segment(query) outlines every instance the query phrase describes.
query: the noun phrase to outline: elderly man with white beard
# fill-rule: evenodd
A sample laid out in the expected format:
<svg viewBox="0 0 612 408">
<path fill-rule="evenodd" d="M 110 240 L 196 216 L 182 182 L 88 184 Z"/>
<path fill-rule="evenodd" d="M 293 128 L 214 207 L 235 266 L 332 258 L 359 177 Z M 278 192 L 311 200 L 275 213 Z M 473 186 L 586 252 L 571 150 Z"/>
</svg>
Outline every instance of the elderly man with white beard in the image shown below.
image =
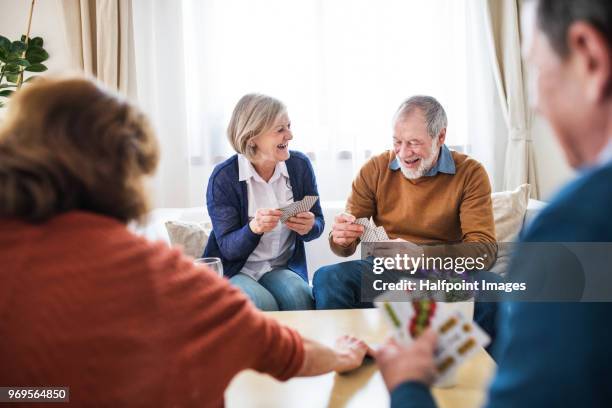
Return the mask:
<svg viewBox="0 0 612 408">
<path fill-rule="evenodd" d="M 464 154 L 451 150 L 445 145 L 447 118 L 443 107 L 435 98 L 428 96 L 413 96 L 402 103 L 394 116 L 393 127 L 393 149 L 371 158 L 361 169 L 352 185 L 352 191 L 346 205 L 346 212 L 336 217 L 329 239 L 332 252 L 344 257 L 354 254 L 365 228 L 355 222 L 357 218 L 371 217 L 376 226 L 383 226 L 391 240 L 411 242 L 401 247 L 408 248 L 411 256 L 426 257 L 443 256 L 447 258 L 471 257 L 484 259 L 485 270 L 495 262 L 497 250 L 494 227 L 490 181 L 484 168 L 480 163 Z M 340 309 L 373 307 L 371 299 L 363 299 L 364 276 L 372 273 L 372 261 L 368 258 L 321 267 L 314 275 L 313 292 L 317 309 Z M 477 294 L 474 319 L 494 338 L 495 333 L 496 303 L 480 302 Z M 498 276 L 486 271 L 474 271 L 471 276 L 477 280 L 500 281 Z M 401 250 L 397 244 L 395 250 Z"/>
</svg>

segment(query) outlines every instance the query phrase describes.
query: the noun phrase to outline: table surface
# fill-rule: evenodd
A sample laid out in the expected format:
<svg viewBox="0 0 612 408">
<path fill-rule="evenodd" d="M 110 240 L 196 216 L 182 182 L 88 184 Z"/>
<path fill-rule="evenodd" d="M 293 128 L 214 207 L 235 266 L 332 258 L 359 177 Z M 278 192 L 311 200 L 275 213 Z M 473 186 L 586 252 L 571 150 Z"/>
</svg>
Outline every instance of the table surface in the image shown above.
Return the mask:
<svg viewBox="0 0 612 408">
<path fill-rule="evenodd" d="M 331 408 L 342 407 L 346 408 L 361 407 L 375 408 L 389 406 L 389 397 L 381 376 L 374 363 L 369 363 L 351 373 L 342 375 L 331 373 L 316 377 L 295 378 L 283 383 L 270 377 L 250 370 L 241 373 L 235 377 L 225 395 L 227 407 L 259 407 L 264 408 L 285 407 Z M 303 335 L 331 346 L 336 338 L 343 334 L 350 334 L 358 337 L 373 345 L 382 344 L 391 331 L 377 309 L 358 309 L 353 310 L 270 312 L 266 313 L 282 323 L 297 330 Z M 433 388 L 433 394 L 440 408 L 455 407 L 468 408 L 481 406 L 485 401 L 486 389 L 495 370 L 495 363 L 485 351 L 482 349 L 458 369 L 456 386 L 448 388 Z"/>
</svg>

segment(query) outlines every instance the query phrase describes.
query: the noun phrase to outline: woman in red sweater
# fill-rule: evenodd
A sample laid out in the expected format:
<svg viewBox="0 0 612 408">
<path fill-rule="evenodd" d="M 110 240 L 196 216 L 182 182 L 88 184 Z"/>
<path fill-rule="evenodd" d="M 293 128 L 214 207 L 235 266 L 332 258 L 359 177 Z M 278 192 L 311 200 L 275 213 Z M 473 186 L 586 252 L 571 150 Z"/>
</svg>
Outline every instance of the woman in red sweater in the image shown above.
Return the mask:
<svg viewBox="0 0 612 408">
<path fill-rule="evenodd" d="M 202 266 L 196 266 L 179 251 L 132 234 L 125 226 L 131 220 L 142 220 L 148 208 L 143 182 L 145 177 L 152 174 L 158 161 L 158 146 L 148 121 L 135 107 L 86 79 L 49 79 L 37 81 L 14 95 L 0 131 L 0 263 L 1 267 L 0 302 L 0 386 L 70 386 L 70 401 L 77 405 L 123 406 L 223 406 L 223 392 L 235 374 L 248 367 L 280 379 L 356 369 L 367 352 L 367 346 L 356 338 L 342 337 L 334 350 L 304 338 L 256 310 L 241 292 Z"/>
</svg>

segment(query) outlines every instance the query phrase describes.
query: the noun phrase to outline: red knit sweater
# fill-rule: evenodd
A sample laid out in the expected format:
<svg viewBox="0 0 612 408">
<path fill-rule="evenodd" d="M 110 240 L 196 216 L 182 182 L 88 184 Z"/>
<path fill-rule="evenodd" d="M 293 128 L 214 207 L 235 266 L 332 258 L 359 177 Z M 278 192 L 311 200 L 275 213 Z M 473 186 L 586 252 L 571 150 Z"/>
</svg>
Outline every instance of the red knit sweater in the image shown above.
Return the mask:
<svg viewBox="0 0 612 408">
<path fill-rule="evenodd" d="M 135 406 L 218 407 L 223 405 L 223 393 L 233 376 L 243 369 L 252 368 L 283 380 L 295 375 L 303 363 L 304 353 L 302 341 L 298 334 L 258 312 L 239 291 L 204 267 L 195 267 L 189 258 L 161 243 L 151 243 L 129 232 L 123 224 L 111 218 L 83 212 L 70 212 L 39 225 L 31 225 L 15 219 L 0 219 L 0 386 L 70 386 L 70 403 L 81 406 Z"/>
</svg>

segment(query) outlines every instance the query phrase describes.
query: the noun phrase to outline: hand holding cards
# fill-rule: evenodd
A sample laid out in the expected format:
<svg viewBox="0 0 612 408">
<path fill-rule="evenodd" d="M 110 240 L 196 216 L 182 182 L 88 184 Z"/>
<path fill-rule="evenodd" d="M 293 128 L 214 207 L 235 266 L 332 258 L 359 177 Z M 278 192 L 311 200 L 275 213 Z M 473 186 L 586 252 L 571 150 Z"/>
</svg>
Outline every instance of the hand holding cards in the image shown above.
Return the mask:
<svg viewBox="0 0 612 408">
<path fill-rule="evenodd" d="M 370 220 L 369 218 L 360 218 L 355 221 L 356 224 L 362 225 L 365 229 L 361 239 L 362 242 L 374 242 L 385 241 L 390 240 L 384 228 L 381 226 L 376 227 Z"/>
<path fill-rule="evenodd" d="M 306 196 L 301 200 L 293 203 L 287 206 L 280 209 L 281 213 L 280 222 L 284 223 L 290 218 L 300 213 L 310 211 L 319 197 L 317 196 Z"/>
<path fill-rule="evenodd" d="M 376 304 L 394 329 L 393 336 L 397 342 L 407 345 L 413 343 L 426 329 L 431 327 L 435 332 L 438 339 L 437 346 L 433 357 L 438 376 L 434 384 L 440 386 L 446 384 L 460 364 L 489 343 L 490 339 L 472 320 L 467 318 L 450 303 L 437 302 L 432 299 L 424 298 L 418 299 L 407 294 L 404 302 L 390 302 L 388 294 L 381 295 L 377 300 Z M 397 301 L 397 293 L 393 299 Z"/>
</svg>

